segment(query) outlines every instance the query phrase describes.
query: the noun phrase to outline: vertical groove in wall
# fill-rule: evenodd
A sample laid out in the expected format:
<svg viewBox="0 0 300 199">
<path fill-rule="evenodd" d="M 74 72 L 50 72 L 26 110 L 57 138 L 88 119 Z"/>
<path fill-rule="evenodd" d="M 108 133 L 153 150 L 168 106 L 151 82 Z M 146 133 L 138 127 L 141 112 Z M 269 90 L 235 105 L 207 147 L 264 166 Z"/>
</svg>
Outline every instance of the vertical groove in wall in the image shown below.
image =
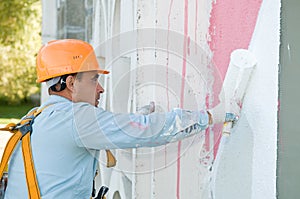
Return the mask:
<svg viewBox="0 0 300 199">
<path fill-rule="evenodd" d="M 181 82 L 180 101 L 180 108 L 184 108 L 184 91 L 185 87 L 186 69 L 187 49 L 188 29 L 188 0 L 185 0 L 184 3 L 184 32 L 183 54 L 181 78 Z M 177 199 L 180 199 L 180 177 L 181 173 L 180 169 L 181 163 L 180 159 L 181 153 L 181 141 L 179 141 L 177 151 L 178 149 L 177 156 L 177 178 L 176 193 Z"/>
</svg>

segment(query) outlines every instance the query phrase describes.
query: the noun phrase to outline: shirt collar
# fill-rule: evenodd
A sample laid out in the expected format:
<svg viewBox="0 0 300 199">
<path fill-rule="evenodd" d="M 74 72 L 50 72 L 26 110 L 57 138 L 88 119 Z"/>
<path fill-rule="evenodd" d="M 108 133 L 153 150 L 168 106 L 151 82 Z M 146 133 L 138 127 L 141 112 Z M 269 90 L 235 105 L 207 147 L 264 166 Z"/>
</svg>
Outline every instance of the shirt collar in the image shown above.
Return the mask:
<svg viewBox="0 0 300 199">
<path fill-rule="evenodd" d="M 58 103 L 71 102 L 70 100 L 64 97 L 57 95 L 50 95 L 50 96 L 47 101 L 42 104 L 40 108 L 44 108 L 43 107 Z"/>
</svg>

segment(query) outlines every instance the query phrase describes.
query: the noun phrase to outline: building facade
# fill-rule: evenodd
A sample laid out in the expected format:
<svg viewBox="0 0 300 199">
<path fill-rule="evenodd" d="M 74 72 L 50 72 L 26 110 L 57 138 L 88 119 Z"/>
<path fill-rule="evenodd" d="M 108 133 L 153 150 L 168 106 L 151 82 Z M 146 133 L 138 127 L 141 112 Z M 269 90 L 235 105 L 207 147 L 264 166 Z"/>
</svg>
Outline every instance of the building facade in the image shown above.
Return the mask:
<svg viewBox="0 0 300 199">
<path fill-rule="evenodd" d="M 211 108 L 219 102 L 223 83 L 230 60 L 230 54 L 236 49 L 246 49 L 252 52 L 258 61 L 244 100 L 240 122 L 229 137 L 222 136 L 221 126 L 211 126 L 205 132 L 177 143 L 172 143 L 162 147 L 119 150 L 113 151 L 118 161 L 116 168 L 105 168 L 105 154 L 100 154 L 100 174 L 97 179 L 97 186 L 107 185 L 110 189 L 107 199 L 172 198 L 201 198 L 205 199 L 222 198 L 264 199 L 267 194 L 271 198 L 276 198 L 277 118 L 280 12 L 280 0 L 260 0 L 256 1 L 238 0 L 184 0 L 151 1 L 143 0 L 63 0 L 49 1 L 43 0 L 43 21 L 42 38 L 44 43 L 53 39 L 74 38 L 85 40 L 94 46 L 100 64 L 112 72 L 101 80 L 105 90 L 101 105 L 105 109 L 116 112 L 134 112 L 151 101 L 156 101 L 157 111 L 165 112 L 175 107 L 197 110 Z M 46 89 L 42 89 L 42 102 L 47 98 Z"/>
</svg>

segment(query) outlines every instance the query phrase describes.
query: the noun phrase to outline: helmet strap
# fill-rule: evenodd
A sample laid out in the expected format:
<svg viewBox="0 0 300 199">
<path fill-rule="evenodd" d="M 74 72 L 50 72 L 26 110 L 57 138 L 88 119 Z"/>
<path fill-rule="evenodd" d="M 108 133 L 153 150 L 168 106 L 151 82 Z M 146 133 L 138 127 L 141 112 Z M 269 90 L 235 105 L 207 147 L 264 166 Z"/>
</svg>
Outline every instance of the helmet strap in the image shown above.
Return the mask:
<svg viewBox="0 0 300 199">
<path fill-rule="evenodd" d="M 66 79 L 69 75 L 69 74 L 67 75 L 63 75 L 60 79 L 58 83 L 50 87 L 51 90 L 55 92 L 59 92 L 64 90 L 66 87 Z M 56 86 L 59 84 L 60 86 L 58 90 Z"/>
</svg>

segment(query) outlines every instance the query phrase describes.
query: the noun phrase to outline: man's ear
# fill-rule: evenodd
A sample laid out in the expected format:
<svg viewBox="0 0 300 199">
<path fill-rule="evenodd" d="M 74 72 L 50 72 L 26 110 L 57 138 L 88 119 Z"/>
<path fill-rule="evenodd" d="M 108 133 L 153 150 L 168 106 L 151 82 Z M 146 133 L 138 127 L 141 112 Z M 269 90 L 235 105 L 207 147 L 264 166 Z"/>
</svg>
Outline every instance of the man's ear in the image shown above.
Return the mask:
<svg viewBox="0 0 300 199">
<path fill-rule="evenodd" d="M 66 88 L 72 91 L 74 90 L 74 87 L 75 77 L 71 75 L 69 75 L 66 79 Z"/>
</svg>

